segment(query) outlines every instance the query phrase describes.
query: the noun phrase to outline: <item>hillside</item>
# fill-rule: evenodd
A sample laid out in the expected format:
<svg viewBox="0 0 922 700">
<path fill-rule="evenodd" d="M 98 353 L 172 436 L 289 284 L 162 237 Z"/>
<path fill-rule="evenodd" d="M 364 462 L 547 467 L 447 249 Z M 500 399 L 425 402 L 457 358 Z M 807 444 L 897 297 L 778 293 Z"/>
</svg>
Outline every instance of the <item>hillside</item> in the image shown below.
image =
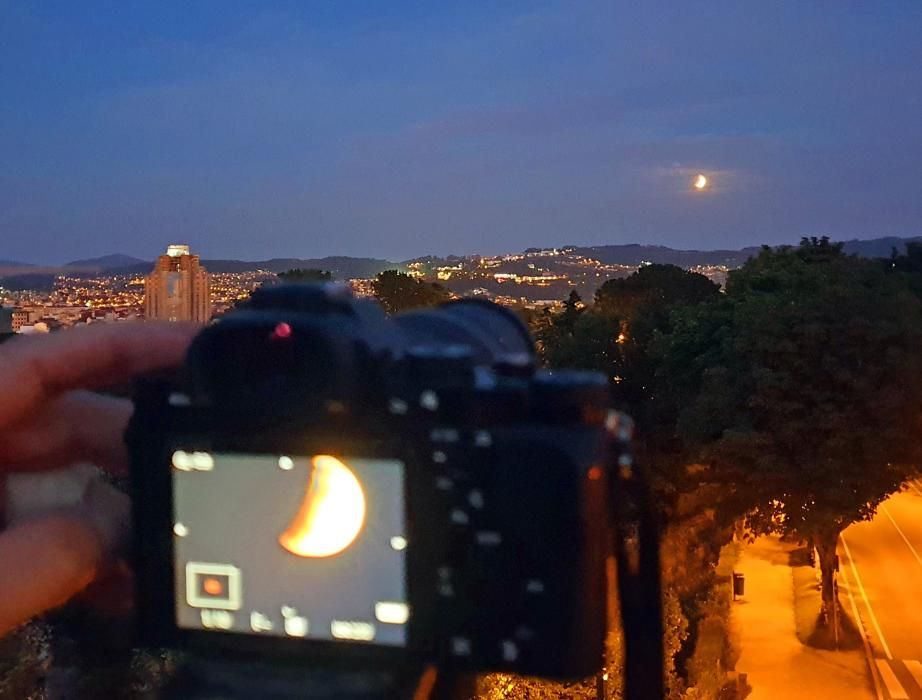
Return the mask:
<svg viewBox="0 0 922 700">
<path fill-rule="evenodd" d="M 127 267 L 135 265 L 150 265 L 150 263 L 138 258 L 132 256 L 121 254 L 111 254 L 100 257 L 73 261 L 65 264 L 64 267 L 90 268 L 96 268 L 102 270 L 106 270 L 114 268 Z"/>
<path fill-rule="evenodd" d="M 336 279 L 369 278 L 384 270 L 391 269 L 405 270 L 408 263 L 419 262 L 428 267 L 450 265 L 480 257 L 450 255 L 442 256 L 426 255 L 399 263 L 382 259 L 341 256 L 331 256 L 320 258 L 276 258 L 252 261 L 229 259 L 203 259 L 202 263 L 210 272 L 227 273 L 261 270 L 280 272 L 295 268 L 330 270 Z M 558 249 L 569 254 L 597 260 L 604 264 L 634 266 L 647 262 L 678 265 L 682 267 L 715 266 L 737 267 L 758 251 L 759 247 L 748 247 L 737 250 L 725 249 L 714 250 L 676 249 L 665 246 L 635 244 L 589 246 L 565 246 Z M 0 277 L 39 272 L 75 275 L 88 274 L 147 274 L 152 268 L 154 263 L 123 254 L 112 254 L 99 257 L 72 261 L 63 266 L 45 266 L 0 260 Z M 893 249 L 904 252 L 907 242 L 922 242 L 922 236 L 910 237 L 884 237 L 867 240 L 851 240 L 844 242 L 846 252 L 866 257 L 888 257 Z M 526 253 L 539 250 L 531 248 Z"/>
</svg>

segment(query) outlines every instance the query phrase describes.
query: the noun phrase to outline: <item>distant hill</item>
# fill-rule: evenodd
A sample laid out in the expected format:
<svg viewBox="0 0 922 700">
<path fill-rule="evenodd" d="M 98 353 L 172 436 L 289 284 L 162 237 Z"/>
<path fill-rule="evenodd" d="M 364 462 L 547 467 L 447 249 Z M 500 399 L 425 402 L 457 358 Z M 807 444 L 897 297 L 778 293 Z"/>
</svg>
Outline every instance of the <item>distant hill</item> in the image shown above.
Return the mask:
<svg viewBox="0 0 922 700">
<path fill-rule="evenodd" d="M 204 259 L 200 262 L 209 272 L 228 273 L 262 270 L 277 273 L 297 268 L 308 269 L 319 269 L 331 272 L 335 279 L 369 278 L 387 269 L 405 269 L 403 264 L 380 259 L 334 256 L 316 259 L 278 258 L 256 261 L 245 261 L 229 259 Z M 152 270 L 154 263 L 131 258 L 132 262 L 126 265 L 114 265 L 103 269 L 107 274 L 146 274 Z M 78 261 L 85 266 L 95 261 Z M 116 258 L 122 256 L 106 256 L 110 258 Z"/>
<path fill-rule="evenodd" d="M 692 267 L 698 265 L 725 265 L 731 268 L 740 266 L 751 256 L 758 253 L 760 247 L 756 246 L 743 248 L 739 250 L 689 250 L 673 249 L 668 247 L 636 244 L 596 246 L 587 247 L 571 246 L 575 253 L 595 258 L 604 263 L 633 265 L 644 262 L 672 264 L 684 267 Z M 904 253 L 908 242 L 922 242 L 922 237 L 883 237 L 869 240 L 850 240 L 844 242 L 844 249 L 846 253 L 872 258 L 889 257 L 894 248 L 900 253 Z"/>
<path fill-rule="evenodd" d="M 346 257 L 348 256 L 333 256 L 315 259 L 281 258 L 250 262 L 234 260 L 202 260 L 203 265 L 211 272 L 237 272 L 258 269 L 274 272 L 281 272 L 296 268 L 309 269 L 319 269 L 331 272 L 336 279 L 344 279 L 373 277 L 380 272 L 389 269 L 403 269 L 402 264 L 380 259 Z"/>
<path fill-rule="evenodd" d="M 95 258 L 78 260 L 66 263 L 64 267 L 95 268 L 102 270 L 127 267 L 135 265 L 151 265 L 143 260 L 132 256 L 121 254 L 111 254 Z"/>
<path fill-rule="evenodd" d="M 0 267 L 33 267 L 34 265 L 30 263 L 26 263 L 15 261 L 10 260 L 0 259 Z"/>
<path fill-rule="evenodd" d="M 277 258 L 254 261 L 230 259 L 205 259 L 201 261 L 210 272 L 227 273 L 260 270 L 280 272 L 295 268 L 328 270 L 336 279 L 369 278 L 386 269 L 406 270 L 407 264 L 418 261 L 430 266 L 455 263 L 474 256 L 433 256 L 429 255 L 398 263 L 381 259 L 340 256 L 307 259 L 295 258 Z M 737 250 L 686 250 L 654 245 L 632 244 L 566 247 L 566 251 L 596 259 L 606 264 L 639 265 L 644 262 L 672 264 L 684 267 L 723 265 L 732 268 L 740 266 L 750 257 L 758 252 L 759 247 L 748 247 Z M 78 275 L 83 273 L 130 274 L 147 274 L 155 263 L 123 254 L 113 254 L 100 257 L 73 261 L 62 267 L 43 267 L 0 260 L 0 274 L 46 273 L 58 270 L 62 274 Z M 912 237 L 884 237 L 867 240 L 851 240 L 844 243 L 845 252 L 866 257 L 888 257 L 894 248 L 903 253 L 907 242 L 922 242 L 922 236 Z M 532 253 L 539 249 L 527 249 Z"/>
<path fill-rule="evenodd" d="M 54 289 L 55 274 L 33 273 L 35 274 L 17 274 L 0 277 L 0 285 L 8 289 L 15 291 L 25 290 L 44 291 L 50 291 Z"/>
</svg>

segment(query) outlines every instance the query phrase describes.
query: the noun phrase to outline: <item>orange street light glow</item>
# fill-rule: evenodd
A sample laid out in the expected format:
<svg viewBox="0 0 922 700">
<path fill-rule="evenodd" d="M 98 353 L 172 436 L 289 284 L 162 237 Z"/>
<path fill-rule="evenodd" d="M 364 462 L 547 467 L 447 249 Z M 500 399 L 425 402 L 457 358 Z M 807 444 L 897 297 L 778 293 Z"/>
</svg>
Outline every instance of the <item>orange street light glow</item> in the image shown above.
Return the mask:
<svg viewBox="0 0 922 700">
<path fill-rule="evenodd" d="M 307 490 L 297 514 L 279 538 L 280 545 L 293 554 L 303 557 L 321 558 L 339 554 L 352 544 L 364 525 L 366 506 L 363 490 L 355 474 L 340 460 L 327 454 L 312 457 L 312 470 Z"/>
</svg>

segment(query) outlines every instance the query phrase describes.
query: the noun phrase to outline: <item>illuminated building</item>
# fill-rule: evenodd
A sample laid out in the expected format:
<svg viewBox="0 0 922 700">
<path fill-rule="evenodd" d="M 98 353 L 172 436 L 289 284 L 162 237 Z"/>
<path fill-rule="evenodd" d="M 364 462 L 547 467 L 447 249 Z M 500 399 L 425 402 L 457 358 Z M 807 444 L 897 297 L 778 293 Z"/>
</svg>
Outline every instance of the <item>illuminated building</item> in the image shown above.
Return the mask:
<svg viewBox="0 0 922 700">
<path fill-rule="evenodd" d="M 31 320 L 29 311 L 18 309 L 13 309 L 11 316 L 11 327 L 12 331 L 17 333 L 21 331 L 21 329 L 29 324 Z"/>
<path fill-rule="evenodd" d="M 159 257 L 152 272 L 145 280 L 145 314 L 147 318 L 174 321 L 193 321 L 204 323 L 211 318 L 210 283 L 209 274 L 200 264 L 199 255 L 192 255 L 188 245 L 169 245 L 166 254 Z"/>
</svg>

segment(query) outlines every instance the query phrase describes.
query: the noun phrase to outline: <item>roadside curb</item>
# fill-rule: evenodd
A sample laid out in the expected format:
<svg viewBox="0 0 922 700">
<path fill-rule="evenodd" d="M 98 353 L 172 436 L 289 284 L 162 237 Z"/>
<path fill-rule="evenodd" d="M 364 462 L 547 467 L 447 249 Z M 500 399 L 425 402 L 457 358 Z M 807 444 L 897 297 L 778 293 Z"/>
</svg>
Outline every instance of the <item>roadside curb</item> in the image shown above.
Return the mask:
<svg viewBox="0 0 922 700">
<path fill-rule="evenodd" d="M 858 626 L 861 635 L 865 657 L 869 672 L 871 676 L 877 700 L 885 700 L 879 675 L 879 671 L 876 665 L 871 649 L 867 631 L 861 619 L 857 605 L 852 592 L 852 586 L 848 577 L 843 567 L 839 573 L 844 579 L 855 622 Z M 845 547 L 845 551 L 851 566 L 854 570 L 854 563 L 847 548 L 844 538 L 840 534 L 840 538 Z"/>
</svg>

